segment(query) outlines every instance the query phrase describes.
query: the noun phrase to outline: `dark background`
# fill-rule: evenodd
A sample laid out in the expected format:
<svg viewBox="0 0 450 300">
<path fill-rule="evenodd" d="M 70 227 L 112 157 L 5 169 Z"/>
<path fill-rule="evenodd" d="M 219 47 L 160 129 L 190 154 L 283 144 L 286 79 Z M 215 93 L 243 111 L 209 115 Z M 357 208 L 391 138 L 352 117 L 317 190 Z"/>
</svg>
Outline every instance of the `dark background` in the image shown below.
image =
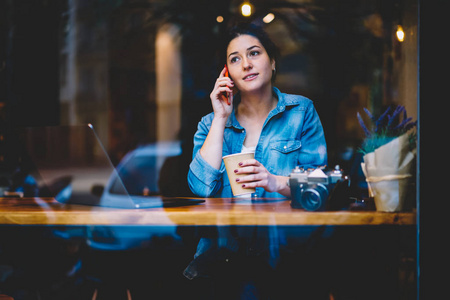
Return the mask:
<svg viewBox="0 0 450 300">
<path fill-rule="evenodd" d="M 280 60 L 276 85 L 284 92 L 304 95 L 313 100 L 324 127 L 329 153 L 329 165 L 339 164 L 349 170 L 364 135 L 356 120 L 356 112 L 367 106 L 375 115 L 391 105 L 410 103 L 412 117 L 417 114 L 417 98 L 401 96 L 403 91 L 417 89 L 417 82 L 408 82 L 407 87 L 400 85 L 398 77 L 406 70 L 396 67 L 402 63 L 402 47 L 393 37 L 393 28 L 399 23 L 410 26 L 416 35 L 418 4 L 414 1 L 386 1 L 382 0 L 360 1 L 337 1 L 321 0 L 305 3 L 301 1 L 254 1 L 255 13 L 249 18 L 244 18 L 237 12 L 239 1 L 52 1 L 2 1 L 0 35 L 2 45 L 0 54 L 2 64 L 0 89 L 2 148 L 0 168 L 5 174 L 14 169 L 20 159 L 15 148 L 14 131 L 17 127 L 88 123 L 108 128 L 100 134 L 113 162 L 117 164 L 125 153 L 140 145 L 157 141 L 156 128 L 156 78 L 154 41 L 158 27 L 166 23 L 176 24 L 180 28 L 182 73 L 181 124 L 178 139 L 183 142 L 184 164 L 190 160 L 193 135 L 200 117 L 212 111 L 208 94 L 222 66 L 220 47 L 221 37 L 231 25 L 243 20 L 257 22 L 268 12 L 275 12 L 276 20 L 263 26 L 280 46 L 282 55 Z M 77 79 L 76 95 L 69 100 L 76 105 L 75 117 L 69 118 L 68 100 L 62 99 L 61 90 L 66 83 L 68 54 L 62 50 L 76 28 Z M 219 25 L 214 18 L 219 14 L 225 18 Z M 99 114 L 108 114 L 106 118 L 98 119 Z M 68 22 L 72 13 L 76 22 Z M 408 63 L 418 64 L 408 56 Z M 103 68 L 102 72 L 96 73 L 97 66 Z"/>
</svg>

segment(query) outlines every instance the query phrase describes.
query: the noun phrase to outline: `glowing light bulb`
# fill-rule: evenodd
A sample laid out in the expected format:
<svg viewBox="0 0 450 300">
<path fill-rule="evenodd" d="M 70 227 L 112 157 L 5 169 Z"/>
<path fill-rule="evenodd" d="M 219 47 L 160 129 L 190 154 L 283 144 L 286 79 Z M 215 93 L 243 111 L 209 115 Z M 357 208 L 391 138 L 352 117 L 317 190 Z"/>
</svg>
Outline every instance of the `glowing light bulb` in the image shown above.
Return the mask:
<svg viewBox="0 0 450 300">
<path fill-rule="evenodd" d="M 252 7 L 249 3 L 245 2 L 244 2 L 241 7 L 241 12 L 243 16 L 248 17 L 252 14 Z"/>
<path fill-rule="evenodd" d="M 222 23 L 224 20 L 223 16 L 219 16 L 221 15 L 217 16 L 216 20 L 218 23 Z"/>
<path fill-rule="evenodd" d="M 399 42 L 403 42 L 404 40 L 405 34 L 401 25 L 398 25 L 397 28 L 396 35 Z"/>
<path fill-rule="evenodd" d="M 273 21 L 275 17 L 276 16 L 272 13 L 268 13 L 263 19 L 263 22 L 267 24 Z"/>
</svg>

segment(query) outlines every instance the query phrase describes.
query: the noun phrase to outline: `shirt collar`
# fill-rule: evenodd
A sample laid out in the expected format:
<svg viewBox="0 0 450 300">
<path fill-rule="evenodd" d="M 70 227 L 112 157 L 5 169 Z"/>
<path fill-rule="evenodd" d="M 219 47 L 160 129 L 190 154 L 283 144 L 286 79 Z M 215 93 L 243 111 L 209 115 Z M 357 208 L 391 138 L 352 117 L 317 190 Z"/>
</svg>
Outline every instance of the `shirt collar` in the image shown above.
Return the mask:
<svg viewBox="0 0 450 300">
<path fill-rule="evenodd" d="M 278 99 L 278 102 L 276 108 L 269 113 L 269 117 L 270 117 L 279 113 L 283 112 L 285 110 L 286 106 L 291 106 L 300 104 L 299 97 L 288 97 L 291 96 L 284 93 L 281 93 L 279 89 L 275 87 L 273 87 L 273 91 L 276 95 Z M 226 125 L 226 127 L 233 127 L 240 130 L 244 129 L 239 123 L 236 118 L 235 114 L 235 110 L 234 108 L 228 119 Z M 240 97 L 239 93 L 238 95 L 237 93 L 236 97 Z"/>
</svg>

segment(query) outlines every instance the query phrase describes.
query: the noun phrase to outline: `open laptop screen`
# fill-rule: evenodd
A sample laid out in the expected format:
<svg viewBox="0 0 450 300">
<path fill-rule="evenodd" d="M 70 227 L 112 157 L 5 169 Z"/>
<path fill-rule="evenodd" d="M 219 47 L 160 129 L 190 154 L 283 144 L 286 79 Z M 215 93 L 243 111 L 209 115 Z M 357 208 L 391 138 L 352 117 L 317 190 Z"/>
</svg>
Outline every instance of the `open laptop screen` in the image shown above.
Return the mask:
<svg viewBox="0 0 450 300">
<path fill-rule="evenodd" d="M 36 179 L 39 187 L 39 196 L 49 196 L 54 197 L 61 202 L 71 202 L 92 205 L 100 205 L 101 188 L 106 186 L 112 174 L 117 173 L 91 125 L 64 126 L 32 127 L 23 128 L 22 140 L 26 149 L 26 152 L 36 171 L 33 175 Z M 117 184 L 116 190 L 125 196 L 127 193 L 123 185 Z"/>
<path fill-rule="evenodd" d="M 59 202 L 100 206 L 124 208 L 139 208 L 194 204 L 198 200 L 190 199 L 171 201 L 162 198 L 158 189 L 159 172 L 166 159 L 181 154 L 180 142 L 163 142 L 145 145 L 131 151 L 125 155 L 118 165 L 114 166 L 91 124 L 86 125 L 41 127 L 25 128 L 23 138 L 30 159 L 34 164 L 37 171 L 35 175 L 40 187 L 40 196 L 48 196 L 55 197 Z"/>
</svg>

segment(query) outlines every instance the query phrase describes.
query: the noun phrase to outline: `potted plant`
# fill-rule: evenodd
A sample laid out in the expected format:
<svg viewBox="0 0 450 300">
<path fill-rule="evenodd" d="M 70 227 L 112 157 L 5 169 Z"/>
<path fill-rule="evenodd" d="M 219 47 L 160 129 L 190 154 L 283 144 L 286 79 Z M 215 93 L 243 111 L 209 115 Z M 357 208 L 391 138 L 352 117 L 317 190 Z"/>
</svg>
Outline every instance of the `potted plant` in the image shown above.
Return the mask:
<svg viewBox="0 0 450 300">
<path fill-rule="evenodd" d="M 373 197 L 377 211 L 400 211 L 404 209 L 408 182 L 414 175 L 410 173 L 415 162 L 416 150 L 416 133 L 414 129 L 417 125 L 417 121 L 412 121 L 412 118 L 407 116 L 405 107 L 399 105 L 394 110 L 390 107 L 378 118 L 374 117 L 365 107 L 364 110 L 372 123 L 371 127 L 367 127 L 358 111 L 357 116 L 358 120 L 366 136 L 361 146 L 360 151 L 364 154 L 361 166 L 367 181 L 369 190 L 369 196 Z"/>
</svg>

